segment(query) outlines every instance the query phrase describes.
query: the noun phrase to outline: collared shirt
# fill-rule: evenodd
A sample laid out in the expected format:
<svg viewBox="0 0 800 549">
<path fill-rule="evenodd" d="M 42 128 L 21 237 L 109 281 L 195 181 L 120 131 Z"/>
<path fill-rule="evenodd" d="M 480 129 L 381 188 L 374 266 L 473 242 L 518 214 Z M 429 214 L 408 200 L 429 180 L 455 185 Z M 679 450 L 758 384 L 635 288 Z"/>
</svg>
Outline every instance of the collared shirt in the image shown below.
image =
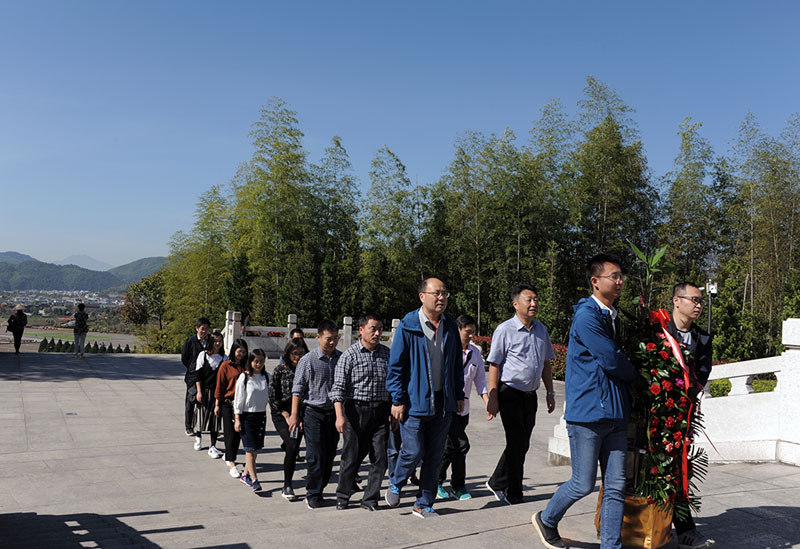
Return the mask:
<svg viewBox="0 0 800 549">
<path fill-rule="evenodd" d="M 359 340 L 343 352 L 336 365 L 333 385 L 329 394 L 330 400 L 334 402 L 340 402 L 351 399 L 362 401 L 389 401 L 389 395 L 386 386 L 386 378 L 390 353 L 389 348 L 379 343 L 373 352 L 368 350 Z"/>
<path fill-rule="evenodd" d="M 615 340 L 617 335 L 616 332 L 616 322 L 618 315 L 617 310 L 613 306 L 609 307 L 602 303 L 594 294 L 591 296 L 603 311 L 607 311 L 611 319 L 612 331 L 613 329 Z"/>
<path fill-rule="evenodd" d="M 438 326 L 434 325 L 427 317 L 420 306 L 418 314 L 426 340 L 430 359 L 431 379 L 434 392 L 443 390 L 443 336 L 439 332 L 439 326 L 441 326 L 441 318 Z"/>
<path fill-rule="evenodd" d="M 301 357 L 296 369 L 292 390 L 292 394 L 301 398 L 305 404 L 316 407 L 329 408 L 333 407 L 329 394 L 333 381 L 336 364 L 342 352 L 335 348 L 333 355 L 329 358 L 319 347 Z"/>
<path fill-rule="evenodd" d="M 462 413 L 460 415 L 465 416 L 469 414 L 470 404 L 469 396 L 474 382 L 476 393 L 480 396 L 488 392 L 485 376 L 485 366 L 479 348 L 473 344 L 469 344 L 466 349 L 462 351 L 464 370 L 464 389 L 465 399 Z"/>
<path fill-rule="evenodd" d="M 494 332 L 490 352 L 486 361 L 498 365 L 501 372 L 500 381 L 518 390 L 527 392 L 536 390 L 539 386 L 545 360 L 554 360 L 555 354 L 547 330 L 541 322 L 534 320 L 529 331 L 522 323 L 516 315 L 499 325 Z"/>
</svg>

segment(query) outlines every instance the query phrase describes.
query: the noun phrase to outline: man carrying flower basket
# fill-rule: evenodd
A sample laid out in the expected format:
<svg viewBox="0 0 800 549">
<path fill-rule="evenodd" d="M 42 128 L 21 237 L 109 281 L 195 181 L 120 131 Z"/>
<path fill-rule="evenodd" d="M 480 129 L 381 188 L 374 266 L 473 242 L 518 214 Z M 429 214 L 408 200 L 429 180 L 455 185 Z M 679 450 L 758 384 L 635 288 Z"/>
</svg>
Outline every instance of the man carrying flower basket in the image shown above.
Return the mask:
<svg viewBox="0 0 800 549">
<path fill-rule="evenodd" d="M 625 471 L 627 444 L 627 426 L 630 415 L 630 402 L 629 384 L 637 379 L 639 373 L 619 346 L 620 326 L 614 304 L 621 294 L 625 279 L 618 258 L 600 253 L 589 261 L 587 273 L 593 296 L 581 300 L 577 303 L 569 335 L 566 371 L 566 401 L 565 418 L 570 441 L 572 477 L 558 489 L 544 511 L 535 514 L 531 520 L 546 547 L 566 547 L 557 530 L 558 523 L 570 507 L 594 489 L 598 462 L 601 468 L 604 490 L 602 504 L 601 549 L 620 548 L 626 484 Z"/>
</svg>

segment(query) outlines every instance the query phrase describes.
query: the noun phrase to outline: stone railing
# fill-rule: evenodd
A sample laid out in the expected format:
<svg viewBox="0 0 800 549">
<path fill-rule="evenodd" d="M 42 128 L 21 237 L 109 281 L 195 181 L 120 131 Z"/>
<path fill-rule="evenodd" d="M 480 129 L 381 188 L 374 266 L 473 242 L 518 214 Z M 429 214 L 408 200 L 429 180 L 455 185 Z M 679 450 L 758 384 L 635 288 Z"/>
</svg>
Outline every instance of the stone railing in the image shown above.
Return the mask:
<svg viewBox="0 0 800 549">
<path fill-rule="evenodd" d="M 705 449 L 711 461 L 720 462 L 747 461 L 776 461 L 800 466 L 800 356 L 800 319 L 789 319 L 783 322 L 782 341 L 787 348 L 781 356 L 715 366 L 701 403 L 704 430 L 695 436 L 695 445 Z M 569 463 L 569 447 L 563 415 L 549 442 L 549 463 L 557 465 Z M 778 380 L 773 392 L 755 393 L 752 387 L 753 377 L 760 374 L 774 374 Z M 717 379 L 730 379 L 732 389 L 727 396 L 711 398 L 709 390 L 710 382 Z"/>
<path fill-rule="evenodd" d="M 297 315 L 293 314 L 288 315 L 287 326 L 247 326 L 243 329 L 240 312 L 227 311 L 225 327 L 223 331 L 225 349 L 229 349 L 234 340 L 241 337 L 247 341 L 249 349 L 259 348 L 263 350 L 269 358 L 278 358 L 283 352 L 290 332 L 297 328 Z M 340 330 L 340 338 L 338 346 L 339 350 L 346 350 L 358 337 L 358 327 L 356 326 L 354 335 L 354 322 L 352 317 L 344 317 Z M 303 332 L 305 341 L 310 350 L 318 346 L 316 338 L 317 328 L 300 328 Z M 396 329 L 399 324 L 399 319 L 392 319 L 392 331 L 383 331 L 382 344 L 390 346 Z"/>
</svg>

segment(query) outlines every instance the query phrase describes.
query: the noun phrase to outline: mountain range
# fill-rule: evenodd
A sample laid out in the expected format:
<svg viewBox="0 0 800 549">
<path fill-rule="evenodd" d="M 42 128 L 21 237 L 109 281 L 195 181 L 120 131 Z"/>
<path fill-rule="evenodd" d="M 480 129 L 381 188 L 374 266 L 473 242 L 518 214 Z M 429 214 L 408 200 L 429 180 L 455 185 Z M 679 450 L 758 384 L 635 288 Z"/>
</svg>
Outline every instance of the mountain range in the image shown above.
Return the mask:
<svg viewBox="0 0 800 549">
<path fill-rule="evenodd" d="M 125 287 L 131 283 L 151 274 L 159 269 L 167 260 L 163 257 L 153 257 L 140 259 L 133 262 L 106 270 L 92 270 L 73 264 L 61 265 L 39 261 L 32 257 L 17 251 L 0 252 L 0 290 L 76 290 L 99 291 Z M 87 256 L 83 258 L 95 261 Z"/>
</svg>

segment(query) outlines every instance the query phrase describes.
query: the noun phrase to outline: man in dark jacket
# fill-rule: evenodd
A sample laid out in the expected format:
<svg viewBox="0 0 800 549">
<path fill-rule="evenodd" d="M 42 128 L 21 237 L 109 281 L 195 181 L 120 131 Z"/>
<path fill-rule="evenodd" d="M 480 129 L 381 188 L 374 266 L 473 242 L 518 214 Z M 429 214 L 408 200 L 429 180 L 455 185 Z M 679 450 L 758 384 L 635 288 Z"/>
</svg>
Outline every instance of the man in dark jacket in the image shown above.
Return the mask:
<svg viewBox="0 0 800 549">
<path fill-rule="evenodd" d="M 599 253 L 588 262 L 587 276 L 592 288 L 592 296 L 577 303 L 569 335 L 566 369 L 566 402 L 565 417 L 570 443 L 572 477 L 558 489 L 544 511 L 535 513 L 532 521 L 546 547 L 555 548 L 565 547 L 556 527 L 568 509 L 577 501 L 590 493 L 595 485 L 597 466 L 600 462 L 604 490 L 601 512 L 601 548 L 606 549 L 620 549 L 625 490 L 625 464 L 627 445 L 627 426 L 630 414 L 630 397 L 628 385 L 637 378 L 638 372 L 619 347 L 619 322 L 614 304 L 621 294 L 625 279 L 619 260 L 612 256 Z"/>
<path fill-rule="evenodd" d="M 691 356 L 688 366 L 695 383 L 695 388 L 689 392 L 693 396 L 699 393 L 700 387 L 707 383 L 712 367 L 712 336 L 693 323 L 702 313 L 703 302 L 702 293 L 696 285 L 688 282 L 684 282 L 673 286 L 673 309 L 668 328 L 669 332 L 678 342 L 683 343 L 690 352 Z M 695 524 L 691 516 L 682 521 L 674 514 L 673 519 L 680 549 L 697 549 L 709 547 L 715 544 L 714 540 L 701 535 L 696 529 Z"/>
<path fill-rule="evenodd" d="M 464 402 L 464 381 L 460 337 L 455 321 L 443 313 L 450 295 L 443 282 L 436 278 L 429 278 L 422 281 L 419 287 L 419 296 L 422 306 L 406 315 L 397 329 L 391 347 L 386 384 L 392 402 L 391 415 L 400 425 L 402 445 L 394 471 L 390 471 L 390 484 L 386 494 L 386 503 L 394 508 L 400 503 L 400 491 L 420 461 L 422 462 L 419 488 L 412 512 L 416 517 L 425 518 L 437 516 L 432 507 L 437 492 L 438 476 L 450 423 L 453 413 L 462 411 Z"/>
<path fill-rule="evenodd" d="M 18 304 L 15 308 L 15 313 L 9 317 L 6 330 L 12 333 L 15 352 L 15 354 L 19 354 L 22 336 L 27 323 L 27 316 L 23 311 L 23 306 Z"/>
<path fill-rule="evenodd" d="M 185 402 L 185 434 L 188 436 L 194 436 L 193 422 L 197 393 L 195 381 L 193 376 L 196 365 L 197 357 L 206 347 L 210 330 L 210 321 L 204 317 L 200 317 L 196 323 L 195 327 L 196 331 L 196 335 L 189 337 L 185 342 L 182 348 L 181 355 L 181 361 L 186 368 L 185 381 L 187 388 Z"/>
</svg>

